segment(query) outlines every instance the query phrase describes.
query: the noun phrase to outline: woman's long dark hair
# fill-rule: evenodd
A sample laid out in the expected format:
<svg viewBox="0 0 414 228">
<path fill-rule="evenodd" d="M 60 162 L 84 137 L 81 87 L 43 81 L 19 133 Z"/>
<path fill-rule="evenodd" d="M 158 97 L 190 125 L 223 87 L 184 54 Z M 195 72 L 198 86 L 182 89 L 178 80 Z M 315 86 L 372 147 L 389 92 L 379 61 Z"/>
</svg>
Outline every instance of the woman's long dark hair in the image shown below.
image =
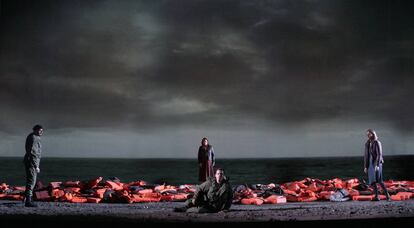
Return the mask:
<svg viewBox="0 0 414 228">
<path fill-rule="evenodd" d="M 208 142 L 207 147 L 207 149 L 210 145 L 208 140 L 205 136 L 201 141 L 201 146 L 205 147 L 204 146 L 204 141 L 206 140 Z"/>
</svg>

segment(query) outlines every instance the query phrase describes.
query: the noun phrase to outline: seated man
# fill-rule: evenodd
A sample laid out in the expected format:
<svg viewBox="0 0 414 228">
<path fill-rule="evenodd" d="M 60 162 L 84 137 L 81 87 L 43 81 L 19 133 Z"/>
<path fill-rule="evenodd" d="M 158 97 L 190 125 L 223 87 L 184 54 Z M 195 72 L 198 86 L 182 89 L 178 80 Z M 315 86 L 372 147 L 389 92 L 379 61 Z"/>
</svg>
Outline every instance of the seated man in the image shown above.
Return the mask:
<svg viewBox="0 0 414 228">
<path fill-rule="evenodd" d="M 215 173 L 215 177 L 211 177 L 203 183 L 197 187 L 197 189 L 192 199 L 187 199 L 185 207 L 181 208 L 175 208 L 174 211 L 179 212 L 207 213 L 212 213 L 222 211 L 227 211 L 230 209 L 233 198 L 233 192 L 228 180 L 224 175 L 224 171 L 222 168 L 218 168 Z"/>
</svg>

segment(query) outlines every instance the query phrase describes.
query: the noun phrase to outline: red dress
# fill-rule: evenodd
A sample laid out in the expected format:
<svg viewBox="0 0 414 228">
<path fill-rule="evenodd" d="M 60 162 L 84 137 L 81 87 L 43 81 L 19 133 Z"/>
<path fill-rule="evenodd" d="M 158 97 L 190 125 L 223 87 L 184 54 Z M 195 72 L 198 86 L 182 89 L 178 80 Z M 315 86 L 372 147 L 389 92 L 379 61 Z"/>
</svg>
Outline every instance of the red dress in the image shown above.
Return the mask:
<svg viewBox="0 0 414 228">
<path fill-rule="evenodd" d="M 208 177 L 210 177 L 214 176 L 214 173 L 213 168 L 215 164 L 215 159 L 213 146 L 209 145 L 207 147 L 201 146 L 199 147 L 198 154 L 198 163 L 202 165 L 199 168 L 199 181 L 203 182 L 207 180 Z"/>
</svg>

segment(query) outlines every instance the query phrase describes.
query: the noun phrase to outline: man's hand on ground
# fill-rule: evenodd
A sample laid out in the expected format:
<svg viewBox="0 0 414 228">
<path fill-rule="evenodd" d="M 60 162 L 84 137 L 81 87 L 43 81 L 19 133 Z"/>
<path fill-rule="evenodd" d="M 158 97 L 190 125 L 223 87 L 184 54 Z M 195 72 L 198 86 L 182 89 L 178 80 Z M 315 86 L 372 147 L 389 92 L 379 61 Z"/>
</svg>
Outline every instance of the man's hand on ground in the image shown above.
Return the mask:
<svg viewBox="0 0 414 228">
<path fill-rule="evenodd" d="M 220 214 L 224 214 L 229 212 L 229 210 L 227 209 L 225 209 L 218 212 Z"/>
</svg>

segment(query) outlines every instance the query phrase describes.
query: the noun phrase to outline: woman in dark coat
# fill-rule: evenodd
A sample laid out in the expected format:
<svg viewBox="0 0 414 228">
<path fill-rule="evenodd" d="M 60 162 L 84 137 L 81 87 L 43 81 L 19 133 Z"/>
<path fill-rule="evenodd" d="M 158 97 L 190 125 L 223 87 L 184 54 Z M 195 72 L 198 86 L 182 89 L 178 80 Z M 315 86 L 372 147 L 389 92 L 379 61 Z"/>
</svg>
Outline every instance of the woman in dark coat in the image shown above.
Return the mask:
<svg viewBox="0 0 414 228">
<path fill-rule="evenodd" d="M 374 200 L 379 201 L 377 183 L 380 184 L 386 196 L 388 201 L 390 201 L 390 196 L 384 184 L 382 174 L 382 169 L 384 161 L 383 159 L 381 142 L 378 139 L 376 132 L 371 129 L 367 129 L 367 135 L 368 139 L 365 145 L 364 164 L 364 172 L 368 174 L 368 184 L 372 185 L 375 193 L 375 197 Z"/>
<path fill-rule="evenodd" d="M 215 164 L 215 156 L 213 147 L 210 145 L 207 138 L 203 138 L 201 142 L 201 146 L 199 148 L 198 153 L 199 173 L 199 181 L 203 182 L 207 180 L 208 177 L 213 177 L 214 173 L 213 168 Z"/>
</svg>

